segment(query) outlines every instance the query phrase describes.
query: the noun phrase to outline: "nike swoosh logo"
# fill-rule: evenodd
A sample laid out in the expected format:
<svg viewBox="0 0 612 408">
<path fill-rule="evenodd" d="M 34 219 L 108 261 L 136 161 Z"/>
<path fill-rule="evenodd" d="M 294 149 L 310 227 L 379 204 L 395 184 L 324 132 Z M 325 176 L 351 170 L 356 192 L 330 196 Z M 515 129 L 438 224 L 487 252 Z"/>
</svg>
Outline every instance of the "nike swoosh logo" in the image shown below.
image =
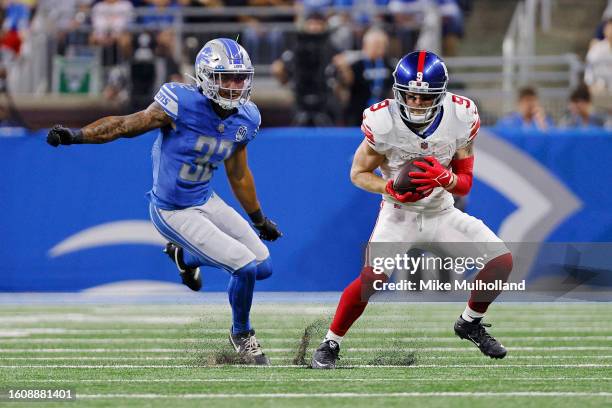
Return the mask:
<svg viewBox="0 0 612 408">
<path fill-rule="evenodd" d="M 480 346 L 478 342 L 477 342 L 469 335 L 467 335 L 468 339 L 474 343 L 475 345 L 479 347 Z"/>
<path fill-rule="evenodd" d="M 230 334 L 230 342 L 232 346 L 235 350 L 236 352 L 240 352 L 239 349 L 239 348 L 236 344 Z"/>
</svg>

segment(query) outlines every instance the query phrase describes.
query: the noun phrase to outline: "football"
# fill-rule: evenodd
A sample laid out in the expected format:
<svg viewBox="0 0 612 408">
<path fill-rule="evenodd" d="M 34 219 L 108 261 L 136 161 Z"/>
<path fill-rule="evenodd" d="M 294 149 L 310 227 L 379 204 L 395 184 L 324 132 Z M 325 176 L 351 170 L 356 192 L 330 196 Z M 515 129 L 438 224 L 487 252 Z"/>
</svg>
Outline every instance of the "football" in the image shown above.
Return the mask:
<svg viewBox="0 0 612 408">
<path fill-rule="evenodd" d="M 413 163 L 416 161 L 424 162 L 423 157 L 417 157 L 410 160 L 403 165 L 394 180 L 393 189 L 400 194 L 404 194 L 408 192 L 416 192 L 416 190 L 420 185 L 412 183 L 409 174 L 411 172 L 420 172 L 424 171 Z"/>
</svg>

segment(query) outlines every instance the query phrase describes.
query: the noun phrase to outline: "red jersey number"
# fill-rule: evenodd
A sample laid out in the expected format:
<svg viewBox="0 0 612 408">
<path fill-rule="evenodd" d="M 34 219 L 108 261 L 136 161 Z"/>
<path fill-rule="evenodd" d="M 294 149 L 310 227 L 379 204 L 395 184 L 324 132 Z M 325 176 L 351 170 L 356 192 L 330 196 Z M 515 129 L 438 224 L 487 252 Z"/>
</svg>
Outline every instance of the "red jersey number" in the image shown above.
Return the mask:
<svg viewBox="0 0 612 408">
<path fill-rule="evenodd" d="M 466 105 L 466 108 L 469 108 L 471 104 L 470 101 L 470 100 L 464 98 L 453 94 L 452 99 L 453 102 L 458 104 L 459 105 L 463 105 L 465 101 Z"/>
<path fill-rule="evenodd" d="M 370 107 L 370 111 L 374 112 L 380 109 L 387 107 L 389 104 L 389 100 L 385 100 L 383 101 L 378 103 Z"/>
</svg>

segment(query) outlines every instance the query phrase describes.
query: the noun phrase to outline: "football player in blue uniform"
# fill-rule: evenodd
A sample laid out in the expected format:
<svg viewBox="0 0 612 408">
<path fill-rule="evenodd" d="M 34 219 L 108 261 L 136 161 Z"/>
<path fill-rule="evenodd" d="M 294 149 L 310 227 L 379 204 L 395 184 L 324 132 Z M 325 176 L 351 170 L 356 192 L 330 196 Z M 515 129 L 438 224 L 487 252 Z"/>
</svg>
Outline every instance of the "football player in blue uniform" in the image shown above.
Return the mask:
<svg viewBox="0 0 612 408">
<path fill-rule="evenodd" d="M 160 130 L 152 149 L 153 171 L 153 187 L 147 194 L 150 201 L 150 216 L 157 230 L 170 241 L 164 250 L 177 266 L 184 283 L 193 290 L 201 289 L 200 265 L 209 265 L 224 269 L 231 275 L 228 290 L 233 318 L 229 338 L 234 349 L 254 364 L 268 365 L 269 361 L 257 340 L 249 319 L 255 281 L 268 278 L 272 273 L 269 251 L 260 239 L 273 241 L 282 236 L 275 223 L 264 216 L 257 198 L 253 176 L 248 166 L 246 146 L 257 134 L 261 121 L 260 114 L 255 104 L 249 101 L 252 88 L 254 70 L 247 52 L 236 41 L 220 38 L 207 42 L 197 55 L 195 63 L 195 85 L 168 83 L 163 85 L 148 108 L 130 115 L 106 117 L 77 130 L 56 125 L 48 132 L 47 141 L 52 146 L 86 143 L 106 143 L 122 137 L 133 137 L 154 129 Z M 225 167 L 227 176 L 234 193 L 259 233 L 259 238 L 246 220 L 214 193 L 210 184 L 214 172 L 221 162 Z"/>
</svg>

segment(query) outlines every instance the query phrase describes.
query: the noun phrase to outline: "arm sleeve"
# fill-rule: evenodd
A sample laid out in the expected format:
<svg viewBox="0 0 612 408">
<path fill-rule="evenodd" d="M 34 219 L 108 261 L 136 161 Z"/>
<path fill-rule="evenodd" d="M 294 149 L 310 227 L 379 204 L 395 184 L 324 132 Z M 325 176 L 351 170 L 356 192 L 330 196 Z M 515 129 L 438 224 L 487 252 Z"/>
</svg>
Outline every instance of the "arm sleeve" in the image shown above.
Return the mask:
<svg viewBox="0 0 612 408">
<path fill-rule="evenodd" d="M 450 192 L 455 195 L 464 196 L 468 194 L 471 189 L 473 180 L 473 173 L 474 155 L 466 158 L 460 159 L 455 159 L 451 161 L 451 166 L 457 178 L 457 182 L 454 188 Z"/>
</svg>

